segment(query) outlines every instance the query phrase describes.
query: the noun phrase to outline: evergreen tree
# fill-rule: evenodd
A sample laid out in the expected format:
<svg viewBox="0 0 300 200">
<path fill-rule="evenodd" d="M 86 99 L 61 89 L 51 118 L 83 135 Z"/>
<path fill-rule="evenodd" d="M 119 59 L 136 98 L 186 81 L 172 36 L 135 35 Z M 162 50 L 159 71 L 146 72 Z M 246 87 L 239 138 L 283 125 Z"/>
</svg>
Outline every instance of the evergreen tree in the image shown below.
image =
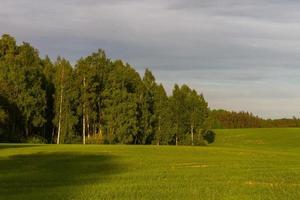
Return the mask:
<svg viewBox="0 0 300 200">
<path fill-rule="evenodd" d="M 104 114 L 106 125 L 106 138 L 109 143 L 116 143 L 135 144 L 139 143 L 138 130 L 138 91 L 140 91 L 141 80 L 139 74 L 134 70 L 127 64 L 124 65 L 122 61 L 116 61 L 114 64 L 114 69 L 110 74 L 108 78 L 108 82 L 107 86 L 105 90 L 105 110 Z"/>
<path fill-rule="evenodd" d="M 172 124 L 173 130 L 173 143 L 176 145 L 178 145 L 179 141 L 184 139 L 185 131 L 186 119 L 187 121 L 186 113 L 185 96 L 181 88 L 176 84 L 175 84 L 172 95 L 170 98 L 170 107 L 171 117 L 173 121 L 173 126 Z"/>
<path fill-rule="evenodd" d="M 143 81 L 142 90 L 140 91 L 139 98 L 139 143 L 144 144 L 151 144 L 154 138 L 154 123 L 155 119 L 154 112 L 154 96 L 155 90 L 157 86 L 155 79 L 152 73 L 149 69 L 146 69 L 144 74 Z"/>
<path fill-rule="evenodd" d="M 154 99 L 154 109 L 155 121 L 154 125 L 155 137 L 155 142 L 157 145 L 162 144 L 168 144 L 170 141 L 170 137 L 172 128 L 171 126 L 172 122 L 170 114 L 169 104 L 168 97 L 162 84 L 160 84 L 155 88 Z"/>
<path fill-rule="evenodd" d="M 43 89 L 45 90 L 46 94 L 46 100 L 47 104 L 45 114 L 46 122 L 43 128 L 43 137 L 52 143 L 52 141 L 54 133 L 54 127 L 53 122 L 55 114 L 54 113 L 54 99 L 55 87 L 54 83 L 55 75 L 55 68 L 53 64 L 48 56 L 46 56 L 42 61 L 42 69 L 44 78 L 43 81 Z"/>
</svg>

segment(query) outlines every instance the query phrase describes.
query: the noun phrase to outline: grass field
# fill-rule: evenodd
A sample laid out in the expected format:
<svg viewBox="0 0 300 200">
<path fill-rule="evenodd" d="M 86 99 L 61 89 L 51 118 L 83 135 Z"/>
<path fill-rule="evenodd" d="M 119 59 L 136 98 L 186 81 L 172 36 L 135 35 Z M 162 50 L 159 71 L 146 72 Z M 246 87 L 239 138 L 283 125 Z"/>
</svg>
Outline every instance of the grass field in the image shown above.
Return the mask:
<svg viewBox="0 0 300 200">
<path fill-rule="evenodd" d="M 10 200 L 15 199 L 44 199 L 140 199 L 214 199 L 218 200 L 225 199 L 251 199 L 256 200 L 261 199 L 265 200 L 270 199 L 300 199 L 300 129 L 242 129 L 240 130 L 217 130 L 217 139 L 214 144 L 206 147 L 160 146 L 90 145 L 26 145 L 4 144 L 0 145 L 0 199 Z"/>
</svg>

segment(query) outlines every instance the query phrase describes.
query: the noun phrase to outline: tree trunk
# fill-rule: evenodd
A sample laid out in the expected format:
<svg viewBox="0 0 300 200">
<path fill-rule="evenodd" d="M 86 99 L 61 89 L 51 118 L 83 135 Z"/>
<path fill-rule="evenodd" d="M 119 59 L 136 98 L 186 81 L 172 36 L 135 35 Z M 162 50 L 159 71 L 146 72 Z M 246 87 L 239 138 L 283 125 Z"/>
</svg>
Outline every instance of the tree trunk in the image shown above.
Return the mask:
<svg viewBox="0 0 300 200">
<path fill-rule="evenodd" d="M 159 136 L 157 141 L 157 145 L 159 145 L 161 137 L 161 127 L 160 120 L 161 122 L 161 117 L 159 114 L 158 121 L 158 131 L 159 135 L 158 133 Z"/>
<path fill-rule="evenodd" d="M 85 140 L 86 130 L 85 131 L 86 124 L 86 120 L 85 116 L 86 118 L 85 109 L 85 94 L 84 96 L 85 92 L 85 84 L 86 86 L 85 80 L 85 76 L 83 79 L 83 87 L 84 89 L 83 94 L 84 92 L 83 96 L 84 94 L 83 103 L 83 144 L 85 144 Z"/>
<path fill-rule="evenodd" d="M 191 140 L 193 146 L 194 144 L 194 128 L 192 124 L 191 126 Z"/>
<path fill-rule="evenodd" d="M 175 141 L 176 147 L 178 144 L 178 137 L 179 127 L 178 122 L 179 124 L 179 120 L 178 120 L 177 121 L 176 128 Z M 177 118 L 178 119 L 178 116 Z"/>
<path fill-rule="evenodd" d="M 62 93 L 61 91 L 60 100 L 59 115 L 58 130 L 57 140 L 57 144 L 61 143 L 60 142 L 61 127 L 61 120 L 62 106 Z"/>
<path fill-rule="evenodd" d="M 57 143 L 58 144 L 60 143 L 61 127 L 61 119 L 62 111 L 63 95 L 63 89 L 64 89 L 63 85 L 64 77 L 64 66 L 62 67 L 61 82 L 60 98 L 59 111 L 59 115 L 58 128 Z"/>
<path fill-rule="evenodd" d="M 83 144 L 85 144 L 85 135 L 86 129 L 85 131 L 86 122 L 85 115 L 83 115 Z"/>
<path fill-rule="evenodd" d="M 25 129 L 25 133 L 26 139 L 29 135 L 29 128 L 28 124 L 30 123 L 26 122 Z"/>
<path fill-rule="evenodd" d="M 12 128 L 12 132 L 15 134 L 17 132 L 16 127 L 16 115 L 15 110 L 14 108 L 13 115 L 13 119 Z"/>
<path fill-rule="evenodd" d="M 53 142 L 55 130 L 55 126 L 53 126 L 51 136 L 51 145 Z"/>
<path fill-rule="evenodd" d="M 97 134 L 97 130 L 95 122 L 93 124 L 93 135 L 96 135 Z"/>
<path fill-rule="evenodd" d="M 87 114 L 86 118 L 87 126 L 87 137 L 90 138 L 90 124 L 89 117 Z"/>
<path fill-rule="evenodd" d="M 98 124 L 99 122 L 98 127 L 98 134 L 101 134 L 101 126 L 102 128 L 101 123 L 101 105 L 98 101 L 98 110 L 99 116 L 99 120 Z"/>
</svg>

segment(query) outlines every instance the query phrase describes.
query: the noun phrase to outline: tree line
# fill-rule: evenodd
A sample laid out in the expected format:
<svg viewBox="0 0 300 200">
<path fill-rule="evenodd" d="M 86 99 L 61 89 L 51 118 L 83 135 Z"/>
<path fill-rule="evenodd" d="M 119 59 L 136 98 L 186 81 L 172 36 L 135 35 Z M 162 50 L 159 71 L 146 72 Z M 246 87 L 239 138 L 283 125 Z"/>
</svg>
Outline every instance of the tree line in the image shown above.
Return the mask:
<svg viewBox="0 0 300 200">
<path fill-rule="evenodd" d="M 106 143 L 113 144 L 117 143 L 126 144 L 170 144 L 201 145 L 214 140 L 214 133 L 207 129 L 235 128 L 300 127 L 300 119 L 296 118 L 288 119 L 264 119 L 247 112 L 238 112 L 222 110 L 210 110 L 203 95 L 186 85 L 174 85 L 171 95 L 167 94 L 162 84 L 157 83 L 154 76 L 150 70 L 146 69 L 142 77 L 129 64 L 119 60 L 112 60 L 106 56 L 105 52 L 100 49 L 88 56 L 80 58 L 73 67 L 67 59 L 59 57 L 53 62 L 49 57 L 41 58 L 37 50 L 28 43 L 17 44 L 12 36 L 5 34 L 0 39 L 0 142 L 23 142 L 29 140 L 35 140 L 48 143 Z"/>
<path fill-rule="evenodd" d="M 243 112 L 245 111 L 238 112 L 222 110 L 210 110 L 209 115 L 205 122 L 205 123 L 204 127 L 213 129 L 246 128 L 275 128 L 296 127 L 300 127 L 300 119 L 295 117 L 294 117 L 290 119 L 285 118 L 279 119 L 264 119 L 253 114 L 249 112 Z"/>
<path fill-rule="evenodd" d="M 5 34 L 0 39 L 0 142 L 20 142 L 33 139 L 49 143 L 105 143 L 114 144 L 118 143 L 125 144 L 172 144 L 199 145 L 213 141 L 214 133 L 203 129 L 209 113 L 208 105 L 202 94 L 186 85 L 175 85 L 171 95 L 168 96 L 162 84 L 157 83 L 151 71 L 147 69 L 142 77 L 129 64 L 119 60 L 112 60 L 106 56 L 105 52 L 101 49 L 90 55 L 79 59 L 73 67 L 65 58 L 59 57 L 53 62 L 48 56 L 41 58 L 37 50 L 28 43 L 17 44 L 12 36 Z"/>
</svg>

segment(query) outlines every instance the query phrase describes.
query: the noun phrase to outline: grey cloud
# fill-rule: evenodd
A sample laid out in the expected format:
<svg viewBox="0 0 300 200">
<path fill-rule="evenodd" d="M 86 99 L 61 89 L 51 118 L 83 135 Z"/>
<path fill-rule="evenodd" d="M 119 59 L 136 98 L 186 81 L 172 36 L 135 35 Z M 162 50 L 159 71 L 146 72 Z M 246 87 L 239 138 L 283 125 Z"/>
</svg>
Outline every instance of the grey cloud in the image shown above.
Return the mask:
<svg viewBox="0 0 300 200">
<path fill-rule="evenodd" d="M 0 0 L 0 33 L 10 33 L 20 41 L 28 41 L 40 50 L 42 55 L 49 54 L 53 59 L 58 55 L 66 57 L 73 63 L 82 56 L 88 55 L 99 48 L 105 49 L 108 55 L 114 59 L 120 58 L 130 63 L 141 73 L 147 67 L 152 69 L 157 78 L 158 82 L 163 82 L 170 93 L 175 82 L 189 84 L 205 94 L 212 107 L 220 107 L 239 110 L 249 110 L 264 116 L 293 116 L 300 106 L 297 101 L 299 98 L 295 93 L 300 90 L 300 62 L 299 58 L 300 50 L 300 15 L 299 11 L 300 3 L 292 0 L 285 1 L 273 0 L 248 0 L 244 1 L 230 0 L 188 0 L 184 1 L 176 0 L 114 0 L 110 1 L 98 0 L 46 0 L 42 1 L 26 0 Z M 286 102 L 284 109 L 278 108 Z"/>
<path fill-rule="evenodd" d="M 177 1 L 172 1 L 168 6 L 169 9 L 181 10 L 186 11 L 193 11 L 197 12 L 201 11 L 207 13 L 212 13 L 216 15 L 225 16 L 230 16 L 242 18 L 252 18 L 260 20 L 274 21 L 278 22 L 297 21 L 297 18 L 293 18 L 298 15 L 298 10 L 297 6 L 299 6 L 300 2 L 292 0 L 283 1 L 277 0 L 263 0 L 259 1 L 247 0 L 242 1 L 236 0 L 228 0 L 224 1 L 216 0 L 204 0 L 200 1 L 194 0 L 179 1 L 175 0 Z"/>
</svg>

